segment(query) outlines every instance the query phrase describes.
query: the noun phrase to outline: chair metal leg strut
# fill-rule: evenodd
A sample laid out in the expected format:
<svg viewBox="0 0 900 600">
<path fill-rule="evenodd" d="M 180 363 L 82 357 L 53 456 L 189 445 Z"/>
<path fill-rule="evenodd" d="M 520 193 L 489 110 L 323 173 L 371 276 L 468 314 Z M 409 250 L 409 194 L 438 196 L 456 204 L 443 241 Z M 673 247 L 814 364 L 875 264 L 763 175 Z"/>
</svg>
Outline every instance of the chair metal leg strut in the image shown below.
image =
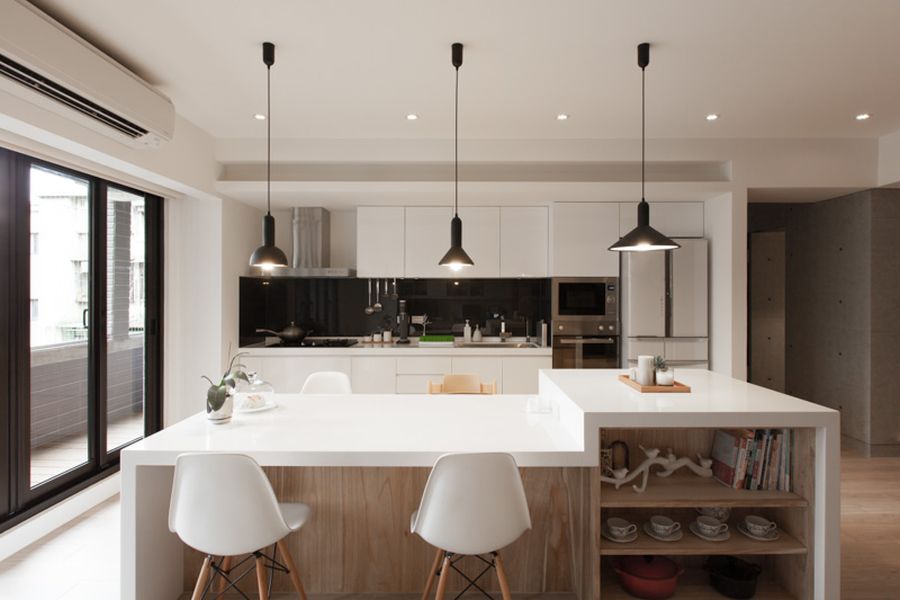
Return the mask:
<svg viewBox="0 0 900 600">
<path fill-rule="evenodd" d="M 444 551 L 442 564 L 436 572 L 439 582 L 436 600 L 443 600 L 443 594 L 446 581 L 445 571 L 448 567 L 459 574 L 467 583 L 466 587 L 455 596 L 454 600 L 458 600 L 470 589 L 474 587 L 485 597 L 490 600 L 494 600 L 493 596 L 476 582 L 493 569 L 496 569 L 500 582 L 503 599 L 508 600 L 509 591 L 499 554 L 492 551 L 490 560 L 481 555 L 472 555 L 487 565 L 473 579 L 457 567 L 456 563 L 463 559 L 466 555 L 458 555 Z M 429 577 L 425 594 L 429 593 L 433 578 Z M 439 549 L 436 563 L 441 552 Z"/>
<path fill-rule="evenodd" d="M 235 564 L 230 564 L 234 557 L 224 557 L 217 563 L 214 556 L 207 556 L 203 563 L 208 564 L 205 575 L 201 570 L 201 576 L 198 580 L 193 598 L 198 600 L 202 599 L 217 600 L 221 598 L 228 592 L 233 590 L 246 600 L 254 600 L 237 587 L 237 584 L 249 574 L 261 568 L 269 571 L 267 597 L 271 595 L 272 579 L 275 571 L 287 573 L 291 572 L 287 566 L 276 560 L 277 545 L 272 547 L 271 556 L 263 551 L 251 553 Z M 261 576 L 265 582 L 265 575 L 257 574 L 258 583 Z M 242 567 L 247 563 L 251 564 L 241 571 Z M 236 572 L 240 573 L 236 576 L 231 575 Z"/>
</svg>

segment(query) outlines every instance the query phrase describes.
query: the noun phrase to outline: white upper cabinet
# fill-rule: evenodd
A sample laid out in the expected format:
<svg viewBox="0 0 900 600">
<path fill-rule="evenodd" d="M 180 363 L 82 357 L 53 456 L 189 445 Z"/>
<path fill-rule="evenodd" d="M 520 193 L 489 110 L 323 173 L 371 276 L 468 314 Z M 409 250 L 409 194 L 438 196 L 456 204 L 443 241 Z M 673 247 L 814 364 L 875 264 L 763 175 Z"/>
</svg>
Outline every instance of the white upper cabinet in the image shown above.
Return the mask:
<svg viewBox="0 0 900 600">
<path fill-rule="evenodd" d="M 619 203 L 556 203 L 553 207 L 552 232 L 552 264 L 551 275 L 556 276 L 619 276 L 619 260 L 618 253 L 609 251 L 609 247 L 619 239 Z"/>
<path fill-rule="evenodd" d="M 549 236 L 548 207 L 500 207 L 500 277 L 548 277 L 548 266 Z"/>
<path fill-rule="evenodd" d="M 359 277 L 404 277 L 404 225 L 405 211 L 403 207 L 358 207 L 357 212 L 357 273 Z"/>
<path fill-rule="evenodd" d="M 671 335 L 677 337 L 706 337 L 708 333 L 708 242 L 704 239 L 676 239 L 681 244 L 681 248 L 671 252 Z"/>
<path fill-rule="evenodd" d="M 700 202 L 650 202 L 650 225 L 668 237 L 704 237 L 704 204 Z M 620 203 L 619 222 L 619 236 L 623 236 L 637 226 L 637 209 L 638 203 Z"/>
<path fill-rule="evenodd" d="M 407 207 L 405 225 L 405 277 L 432 278 L 448 277 L 450 270 L 446 267 L 441 267 L 438 263 L 450 247 L 450 222 L 453 215 L 452 207 Z M 467 234 L 471 235 L 464 221 L 463 230 L 464 248 L 469 248 L 466 244 Z"/>
<path fill-rule="evenodd" d="M 465 268 L 458 272 L 454 272 L 443 266 L 443 277 L 488 278 L 495 278 L 500 277 L 500 209 L 496 207 L 459 207 L 459 215 L 463 224 L 463 248 L 474 262 L 474 266 Z M 444 236 L 446 243 L 444 248 L 437 258 L 438 261 L 449 248 L 449 237 L 450 225 L 449 220 L 445 223 Z"/>
</svg>

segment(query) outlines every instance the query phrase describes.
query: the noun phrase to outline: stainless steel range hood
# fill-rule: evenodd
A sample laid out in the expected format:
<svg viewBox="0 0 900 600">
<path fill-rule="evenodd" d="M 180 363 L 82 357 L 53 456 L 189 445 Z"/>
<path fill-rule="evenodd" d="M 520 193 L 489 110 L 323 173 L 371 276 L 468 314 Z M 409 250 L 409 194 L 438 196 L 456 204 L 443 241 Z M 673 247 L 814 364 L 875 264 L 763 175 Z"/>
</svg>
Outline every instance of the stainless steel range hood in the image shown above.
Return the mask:
<svg viewBox="0 0 900 600">
<path fill-rule="evenodd" d="M 270 277 L 353 277 L 357 274 L 354 269 L 330 266 L 330 212 L 322 207 L 293 207 L 292 212 L 292 247 L 291 266 L 286 268 L 277 268 L 267 271 L 257 268 L 250 268 L 251 276 Z"/>
</svg>

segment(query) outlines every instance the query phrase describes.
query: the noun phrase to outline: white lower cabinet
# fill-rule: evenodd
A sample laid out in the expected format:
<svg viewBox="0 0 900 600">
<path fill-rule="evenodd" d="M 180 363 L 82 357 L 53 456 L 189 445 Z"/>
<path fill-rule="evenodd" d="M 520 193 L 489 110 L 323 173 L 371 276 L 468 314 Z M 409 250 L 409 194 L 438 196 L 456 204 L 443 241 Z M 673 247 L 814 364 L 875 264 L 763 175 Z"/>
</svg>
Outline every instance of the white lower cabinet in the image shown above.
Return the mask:
<svg viewBox="0 0 900 600">
<path fill-rule="evenodd" d="M 396 393 L 401 394 L 428 394 L 428 382 L 441 383 L 444 374 L 433 374 L 431 375 L 396 375 Z"/>
<path fill-rule="evenodd" d="M 539 369 L 552 369 L 552 356 L 544 357 L 503 358 L 502 366 L 503 394 L 538 394 Z"/>
<path fill-rule="evenodd" d="M 287 356 L 283 357 L 257 356 L 242 357 L 243 364 L 251 371 L 256 371 L 262 379 L 272 384 L 276 393 L 299 393 L 308 376 L 313 373 L 321 371 L 340 371 L 350 376 L 352 371 L 351 357 L 307 357 Z"/>
<path fill-rule="evenodd" d="M 352 362 L 351 380 L 354 393 L 392 394 L 396 392 L 397 380 L 397 357 L 353 357 Z"/>
<path fill-rule="evenodd" d="M 496 382 L 497 388 L 497 393 L 504 393 L 503 382 L 503 358 L 481 357 L 453 357 L 452 362 L 452 373 L 457 374 L 473 374 L 478 375 L 482 383 L 488 384 L 492 382 Z"/>
</svg>

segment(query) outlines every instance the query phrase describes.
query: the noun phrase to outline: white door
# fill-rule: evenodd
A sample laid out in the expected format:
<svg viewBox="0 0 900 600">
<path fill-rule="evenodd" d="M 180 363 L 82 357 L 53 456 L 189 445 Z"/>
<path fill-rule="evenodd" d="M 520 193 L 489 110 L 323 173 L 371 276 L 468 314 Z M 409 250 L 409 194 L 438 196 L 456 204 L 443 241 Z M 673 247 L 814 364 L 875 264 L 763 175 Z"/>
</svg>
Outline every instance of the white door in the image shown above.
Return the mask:
<svg viewBox="0 0 900 600">
<path fill-rule="evenodd" d="M 624 335 L 631 337 L 662 337 L 666 335 L 666 253 L 659 251 L 631 252 L 623 253 L 623 283 L 626 306 L 624 313 Z"/>
<path fill-rule="evenodd" d="M 496 381 L 497 389 L 497 393 L 503 393 L 503 359 L 496 357 L 490 357 L 480 356 L 478 357 L 452 357 L 452 372 L 455 374 L 473 374 L 478 375 L 482 383 L 489 384 Z"/>
<path fill-rule="evenodd" d="M 448 276 L 449 269 L 438 264 L 450 246 L 450 222 L 453 215 L 451 207 L 406 207 L 405 212 L 405 277 L 434 278 Z M 466 228 L 464 223 L 463 232 L 464 244 L 466 239 Z"/>
<path fill-rule="evenodd" d="M 500 207 L 500 277 L 548 277 L 548 240 L 549 236 L 548 207 Z"/>
<path fill-rule="evenodd" d="M 403 207 L 358 207 L 357 212 L 357 274 L 361 277 L 404 277 L 404 224 L 405 212 Z"/>
<path fill-rule="evenodd" d="M 671 252 L 671 336 L 676 337 L 706 337 L 708 333 L 708 255 L 707 239 L 676 239 L 681 244 L 681 248 Z"/>
<path fill-rule="evenodd" d="M 618 254 L 607 249 L 619 239 L 619 203 L 556 203 L 553 207 L 551 250 L 552 276 L 619 276 L 619 259 Z"/>
<path fill-rule="evenodd" d="M 496 207 L 459 207 L 459 216 L 463 223 L 462 232 L 463 248 L 474 262 L 474 266 L 465 268 L 457 272 L 453 272 L 449 268 L 443 267 L 443 277 L 489 278 L 496 278 L 500 276 L 500 209 Z M 450 225 L 447 221 L 444 232 L 447 244 L 437 260 L 449 249 L 449 237 Z"/>
<path fill-rule="evenodd" d="M 704 202 L 654 202 L 650 201 L 650 225 L 669 237 L 704 237 Z M 638 203 L 620 203 L 620 215 L 619 236 L 624 235 L 637 226 L 637 209 Z"/>
<path fill-rule="evenodd" d="M 352 357 L 352 371 L 351 380 L 354 393 L 377 393 L 392 394 L 396 393 L 397 358 L 392 357 Z"/>
</svg>

